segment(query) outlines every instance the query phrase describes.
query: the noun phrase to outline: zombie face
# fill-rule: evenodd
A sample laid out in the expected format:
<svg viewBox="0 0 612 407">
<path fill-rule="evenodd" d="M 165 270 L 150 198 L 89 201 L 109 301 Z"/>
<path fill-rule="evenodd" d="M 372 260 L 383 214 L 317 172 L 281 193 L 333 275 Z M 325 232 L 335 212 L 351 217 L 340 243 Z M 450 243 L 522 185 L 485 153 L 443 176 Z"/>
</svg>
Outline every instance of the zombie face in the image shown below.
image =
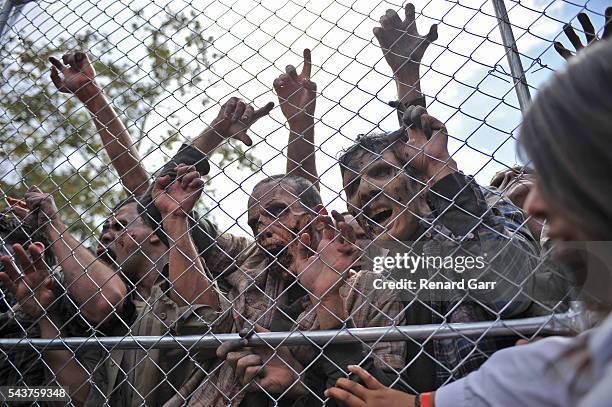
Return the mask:
<svg viewBox="0 0 612 407">
<path fill-rule="evenodd" d="M 138 212 L 137 203 L 129 203 L 119 208 L 114 215 L 109 217 L 104 223 L 97 252 L 98 256 L 110 264 L 119 266 L 128 277 L 135 277 L 150 269 L 152 264 L 157 260 L 153 242 L 160 242 L 155 235 L 152 228 L 143 221 Z"/>
<path fill-rule="evenodd" d="M 248 221 L 257 242 L 261 248 L 271 255 L 279 255 L 296 239 L 299 233 L 306 231 L 314 217 L 314 212 L 305 206 L 299 197 L 291 183 L 279 180 L 272 180 L 268 182 L 260 183 L 253 192 L 249 201 Z"/>
<path fill-rule="evenodd" d="M 425 204 L 420 185 L 403 169 L 392 148 L 388 148 L 381 154 L 377 155 L 364 152 L 355 156 L 351 164 L 352 170 L 348 169 L 344 171 L 343 178 L 344 189 L 347 195 L 349 212 L 355 217 L 368 235 L 377 240 L 397 240 L 404 241 L 413 239 L 418 236 L 420 215 L 425 212 Z"/>
</svg>

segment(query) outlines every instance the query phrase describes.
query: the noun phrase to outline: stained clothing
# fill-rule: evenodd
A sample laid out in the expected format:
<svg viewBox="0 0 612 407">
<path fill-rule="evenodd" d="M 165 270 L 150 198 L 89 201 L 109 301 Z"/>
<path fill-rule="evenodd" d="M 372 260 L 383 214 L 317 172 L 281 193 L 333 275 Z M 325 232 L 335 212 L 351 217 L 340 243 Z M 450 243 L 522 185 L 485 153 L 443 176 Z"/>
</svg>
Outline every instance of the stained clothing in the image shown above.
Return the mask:
<svg viewBox="0 0 612 407">
<path fill-rule="evenodd" d="M 462 379 L 438 389 L 435 396 L 436 407 L 507 407 L 536 405 L 546 407 L 609 407 L 612 399 L 610 384 L 612 377 L 612 315 L 600 327 L 589 330 L 574 338 L 550 337 L 527 345 L 517 346 L 499 351 L 490 358 L 481 368 Z"/>
<path fill-rule="evenodd" d="M 107 352 L 93 351 L 83 355 L 80 359 L 93 374 L 91 388 L 86 402 L 87 406 L 99 406 L 103 405 L 116 406 L 161 406 L 174 395 L 186 379 L 197 369 L 195 361 L 189 356 L 190 350 L 182 347 L 174 349 L 111 350 L 110 357 Z M 128 323 L 130 329 L 122 335 L 168 336 L 219 333 L 228 332 L 232 329 L 233 321 L 230 309 L 231 305 L 223 295 L 219 295 L 220 309 L 216 310 L 207 305 L 197 305 L 179 306 L 169 298 L 169 284 L 163 276 L 152 288 L 150 296 L 144 299 L 133 289 L 125 301 L 127 311 L 123 313 L 122 319 Z M 115 331 L 113 335 L 120 334 Z"/>
<path fill-rule="evenodd" d="M 406 311 L 407 325 L 478 322 L 497 318 L 512 318 L 523 314 L 531 304 L 530 299 L 520 295 L 520 291 L 531 292 L 533 281 L 530 277 L 539 260 L 538 246 L 527 228 L 522 213 L 506 201 L 500 199 L 491 206 L 486 205 L 491 193 L 480 187 L 472 177 L 456 172 L 443 178 L 429 189 L 426 200 L 432 212 L 420 221 L 423 232 L 419 241 L 411 243 L 412 249 L 425 256 L 485 256 L 487 265 L 486 272 L 480 275 L 481 281 L 497 281 L 494 289 L 477 293 L 466 290 L 432 292 L 411 304 Z M 422 341 L 408 341 L 408 354 L 404 376 L 413 393 L 428 391 L 462 377 L 475 370 L 503 345 L 494 337 L 475 338 L 460 337 L 452 339 L 438 339 Z M 427 269 L 416 271 L 433 282 L 462 277 L 452 269 Z M 410 303 L 415 297 L 403 293 L 405 303 Z M 395 278 L 406 277 L 400 273 L 392 273 Z"/>
<path fill-rule="evenodd" d="M 230 296 L 235 312 L 243 318 L 265 327 L 272 327 L 274 320 L 278 319 L 278 308 L 291 306 L 288 292 L 289 282 L 282 279 L 280 266 L 272 263 L 269 257 L 253 242 L 237 260 L 237 270 L 226 277 L 232 287 Z M 340 288 L 340 295 L 353 325 L 359 327 L 399 325 L 404 323 L 401 304 L 391 290 L 374 290 L 372 282 L 377 277 L 374 273 L 360 272 L 347 279 Z M 189 406 L 239 406 L 246 393 L 235 374 L 234 370 L 228 363 L 220 363 L 219 367 L 195 391 L 190 401 Z M 371 347 L 377 368 L 393 372 L 396 376 L 403 365 L 405 356 L 405 344 L 401 342 L 380 342 Z M 291 329 L 298 329 L 303 331 L 319 329 L 318 320 L 312 305 L 309 301 L 302 312 L 292 321 Z M 307 366 L 320 354 L 319 347 L 303 345 L 290 348 L 292 354 L 303 366 Z M 265 402 L 275 404 L 271 398 L 265 397 Z"/>
<path fill-rule="evenodd" d="M 221 361 L 212 362 L 200 352 L 185 352 L 163 357 L 170 361 L 184 361 L 186 357 L 194 368 L 174 368 L 178 363 L 163 364 L 157 351 L 151 350 L 148 354 L 143 351 L 114 351 L 108 363 L 98 364 L 97 372 L 106 371 L 107 384 L 103 376 L 99 378 L 101 391 L 93 391 L 91 396 L 108 394 L 122 405 L 137 405 L 146 401 L 148 405 L 158 405 L 169 399 L 167 406 L 182 405 L 187 398 L 192 406 L 239 406 L 245 394 L 231 367 Z M 212 222 L 192 215 L 202 233 L 194 240 L 207 267 L 223 292 L 227 292 L 234 318 L 250 320 L 270 329 L 285 317 L 286 327 L 308 330 L 319 329 L 315 314 L 309 306 L 294 317 L 282 310 L 292 306 L 301 293 L 287 289 L 288 283 L 281 278 L 281 269 L 249 239 L 225 233 L 219 234 Z M 431 215 L 421 221 L 430 253 L 449 253 L 466 240 L 477 248 L 482 241 L 495 240 L 507 242 L 510 249 L 500 252 L 497 270 L 511 281 L 523 281 L 534 267 L 525 253 L 534 254 L 534 246 L 522 229 L 496 209 L 487 207 L 483 192 L 471 177 L 455 174 L 445 178 L 432 187 L 429 196 Z M 398 385 L 409 384 L 408 389 L 427 388 L 432 383 L 437 386 L 477 369 L 497 347 L 494 340 L 459 339 L 431 341 L 425 344 L 406 342 L 376 343 L 371 353 L 363 344 L 360 352 L 355 351 L 357 362 L 373 368 L 385 383 L 410 361 L 410 365 L 398 381 Z M 351 318 L 348 322 L 358 327 L 449 322 L 474 322 L 491 318 L 479 303 L 463 300 L 459 306 L 452 301 L 433 302 L 434 307 L 416 303 L 402 313 L 403 305 L 394 293 L 384 290 L 372 290 L 373 273 L 361 272 L 351 281 L 345 283 L 341 291 Z M 180 318 L 182 311 L 166 299 L 162 287 L 151 295 L 147 305 L 134 300 L 134 322 L 129 323 L 131 335 L 147 335 L 179 333 L 183 322 Z M 490 298 L 490 306 L 505 317 L 524 311 L 527 304 L 496 300 L 511 295 L 511 288 L 500 285 L 501 292 Z M 162 169 L 162 174 L 179 162 L 198 165 L 206 160 L 195 148 L 183 146 L 171 164 Z M 207 311 L 196 332 L 202 334 L 213 330 L 227 332 L 227 325 L 217 322 L 219 315 Z M 292 354 L 306 367 L 322 352 L 314 346 L 291 347 Z M 337 369 L 315 364 L 310 370 L 314 381 L 324 382 L 346 373 Z M 141 201 L 140 211 L 145 210 L 151 224 L 159 225 L 159 218 L 146 203 L 150 196 Z M 334 357 L 334 350 L 323 348 L 324 354 Z M 160 322 L 160 313 L 166 313 L 167 322 Z M 234 325 L 231 329 L 235 333 L 239 327 Z M 430 356 L 422 355 L 423 347 Z M 163 236 L 159 227 L 155 232 Z M 156 309 L 160 303 L 165 309 Z M 108 366 L 112 362 L 120 366 Z M 163 371 L 169 372 L 167 379 Z"/>
<path fill-rule="evenodd" d="M 506 201 L 498 200 L 490 206 L 483 205 L 486 199 L 491 199 L 490 193 L 477 186 L 471 177 L 456 174 L 443 180 L 435 185 L 427 201 L 433 213 L 421 222 L 427 238 L 424 242 L 411 242 L 411 248 L 425 255 L 441 255 L 452 254 L 467 246 L 471 254 L 478 254 L 478 242 L 496 240 L 511 242 L 518 240 L 516 246 L 509 244 L 509 252 L 500 251 L 503 267 L 497 271 L 519 283 L 529 275 L 531 262 L 537 259 L 536 247 L 527 229 L 523 227 L 524 218 L 521 212 Z M 317 405 L 324 398 L 323 391 L 334 383 L 337 378 L 347 376 L 341 369 L 350 364 L 359 364 L 388 386 L 412 393 L 417 393 L 432 390 L 447 382 L 460 378 L 479 368 L 501 346 L 495 338 L 464 338 L 456 339 L 408 340 L 406 366 L 401 377 L 388 377 L 374 366 L 369 359 L 363 357 L 357 346 L 344 344 L 326 346 L 323 351 L 324 356 L 317 360 L 317 371 L 326 373 L 327 377 L 313 372 L 305 374 L 304 381 L 312 393 L 296 401 L 296 406 Z M 407 325 L 432 324 L 482 321 L 493 318 L 478 302 L 467 299 L 437 298 L 430 298 L 426 301 L 410 301 L 414 298 L 405 293 L 401 298 L 407 306 L 405 314 Z M 504 302 L 510 311 L 506 316 L 513 316 L 524 311 L 529 305 L 529 300 L 520 300 L 515 303 Z M 515 295 L 510 291 L 495 294 L 501 297 Z M 496 296 L 491 296 L 489 306 L 495 307 Z M 453 200 L 456 205 L 448 205 L 447 200 Z M 329 405 L 335 405 L 335 400 L 328 400 Z M 351 380 L 359 380 L 352 375 Z M 500 262 L 492 265 L 499 267 Z"/>
<path fill-rule="evenodd" d="M 111 350 L 110 355 L 105 350 L 87 351 L 79 355 L 79 360 L 92 375 L 89 394 L 86 402 L 87 406 L 109 405 L 114 406 L 160 406 L 176 395 L 177 391 L 195 369 L 200 369 L 198 362 L 206 363 L 214 353 L 203 358 L 204 353 L 198 351 L 199 361 L 194 358 L 190 349 Z M 166 268 L 154 285 L 148 298 L 143 298 L 129 281 L 124 281 L 129 290 L 122 309 L 115 316 L 117 322 L 100 334 L 116 336 L 131 335 L 156 336 L 168 336 L 231 332 L 233 324 L 231 306 L 217 282 L 223 283 L 223 279 L 212 282 L 219 294 L 220 310 L 215 310 L 205 305 L 178 306 L 169 296 L 169 285 Z M 205 270 L 212 280 L 211 270 L 216 270 L 218 278 L 221 273 L 221 263 L 232 263 L 234 256 L 238 255 L 222 245 L 233 241 L 218 237 L 216 228 L 212 222 L 201 218 L 194 212 L 188 219 L 192 227 L 198 223 L 191 234 L 202 259 Z M 180 163 L 195 166 L 203 176 L 208 173 L 209 165 L 204 156 L 194 147 L 183 145 L 173 159 L 160 170 L 159 176 L 175 174 L 175 166 Z M 152 202 L 151 188 L 139 201 L 139 212 L 150 223 L 161 240 L 167 242 L 167 237 L 161 227 L 161 215 Z M 242 241 L 237 236 L 235 241 Z"/>
<path fill-rule="evenodd" d="M 446 177 L 431 188 L 428 199 L 432 213 L 421 222 L 424 232 L 425 247 L 430 254 L 453 253 L 457 248 L 458 242 L 465 246 L 466 242 L 471 243 L 472 253 L 483 242 L 501 242 L 504 246 L 492 263 L 495 271 L 511 282 L 520 284 L 527 279 L 538 260 L 537 246 L 524 223 L 522 213 L 515 208 L 512 217 L 506 215 L 510 210 L 503 201 L 491 208 L 486 203 L 487 192 L 482 190 L 472 178 L 458 173 Z M 405 363 L 410 364 L 397 383 L 415 391 L 430 390 L 447 382 L 464 376 L 479 367 L 499 346 L 494 338 L 482 338 L 476 341 L 471 338 L 432 340 L 425 343 L 409 341 L 404 345 L 408 348 Z M 248 309 L 240 314 L 266 327 L 287 300 L 276 297 L 285 285 L 275 272 L 271 272 L 268 257 L 258 252 L 255 246 L 246 246 L 244 241 L 237 245 L 221 245 L 224 252 L 242 252 L 233 264 L 219 262 L 221 272 L 232 287 L 234 310 Z M 448 322 L 476 322 L 494 318 L 479 302 L 464 300 L 434 302 L 430 304 L 415 303 L 404 312 L 406 325 Z M 221 365 L 214 373 L 219 379 L 207 378 L 205 383 L 196 389 L 190 404 L 199 406 L 225 405 L 230 401 L 222 393 L 229 396 L 233 405 L 238 405 L 241 396 L 235 397 L 225 382 L 237 387 L 230 367 Z M 499 284 L 498 289 L 487 299 L 487 305 L 504 317 L 513 317 L 526 310 L 530 302 L 523 299 L 512 302 L 504 299 L 516 298 L 516 284 Z M 377 326 L 370 320 L 358 321 L 352 320 L 356 326 Z M 191 387 L 181 389 L 183 395 L 190 394 L 196 380 L 190 380 Z M 316 325 L 297 324 L 300 329 L 315 329 Z M 227 390 L 221 392 L 216 391 L 210 381 Z M 295 350 L 298 359 L 309 360 L 300 355 L 301 350 Z M 311 348 L 310 359 L 320 352 Z M 382 325 L 389 324 L 389 320 L 382 319 Z M 228 240 L 227 233 L 218 238 Z M 367 358 L 361 358 L 360 363 L 367 363 Z M 205 374 L 197 372 L 203 380 Z M 225 381 L 220 379 L 225 373 Z"/>
</svg>

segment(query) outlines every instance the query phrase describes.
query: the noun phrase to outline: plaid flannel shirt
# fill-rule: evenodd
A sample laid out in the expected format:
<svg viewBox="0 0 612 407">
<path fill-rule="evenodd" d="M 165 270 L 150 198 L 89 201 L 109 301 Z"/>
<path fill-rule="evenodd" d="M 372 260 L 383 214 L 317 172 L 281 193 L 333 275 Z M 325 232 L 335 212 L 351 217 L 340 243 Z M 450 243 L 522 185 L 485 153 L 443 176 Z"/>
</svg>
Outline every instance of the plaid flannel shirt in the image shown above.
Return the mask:
<svg viewBox="0 0 612 407">
<path fill-rule="evenodd" d="M 531 301 L 520 293 L 532 291 L 533 280 L 531 276 L 537 267 L 539 257 L 538 244 L 531 236 L 521 211 L 504 199 L 493 200 L 492 192 L 480 187 L 472 177 L 457 173 L 444 177 L 428 191 L 428 202 L 433 212 L 420 223 L 426 228 L 423 252 L 430 255 L 440 254 L 447 255 L 457 253 L 458 249 L 467 247 L 470 254 L 476 256 L 487 253 L 487 275 L 497 282 L 495 288 L 484 292 L 475 297 L 469 292 L 454 299 L 433 302 L 430 306 L 432 319 L 430 323 L 461 323 L 517 317 L 529 308 Z M 494 337 L 471 338 L 463 336 L 457 339 L 441 339 L 433 341 L 436 375 L 435 388 L 462 377 L 475 370 L 500 346 Z M 494 203 L 490 207 L 487 202 Z"/>
</svg>

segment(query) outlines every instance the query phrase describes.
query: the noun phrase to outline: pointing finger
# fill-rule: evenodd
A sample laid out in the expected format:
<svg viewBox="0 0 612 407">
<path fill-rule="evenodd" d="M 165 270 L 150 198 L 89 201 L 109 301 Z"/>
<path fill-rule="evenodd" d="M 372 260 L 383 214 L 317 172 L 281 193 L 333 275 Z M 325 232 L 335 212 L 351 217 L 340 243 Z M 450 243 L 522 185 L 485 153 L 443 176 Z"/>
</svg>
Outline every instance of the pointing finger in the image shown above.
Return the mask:
<svg viewBox="0 0 612 407">
<path fill-rule="evenodd" d="M 373 33 L 377 40 L 381 48 L 385 49 L 388 48 L 384 39 L 385 38 L 383 34 L 384 32 L 382 28 L 377 26 L 373 28 Z"/>
<path fill-rule="evenodd" d="M 34 271 L 33 264 L 22 245 L 18 244 L 13 245 L 13 249 L 18 259 L 20 268 L 24 274 L 28 274 Z"/>
<path fill-rule="evenodd" d="M 307 48 L 303 50 L 304 64 L 301 72 L 301 76 L 306 78 L 310 78 L 311 76 L 312 63 L 311 54 L 311 50 Z"/>
<path fill-rule="evenodd" d="M 41 242 L 35 242 L 28 247 L 28 251 L 33 262 L 35 270 L 31 271 L 46 271 L 47 267 L 44 261 L 43 256 L 44 251 L 45 247 Z"/>
<path fill-rule="evenodd" d="M 341 378 L 336 381 L 336 386 L 343 389 L 348 391 L 358 397 L 365 400 L 368 391 L 365 387 L 358 383 L 354 381 L 345 378 Z"/>
</svg>

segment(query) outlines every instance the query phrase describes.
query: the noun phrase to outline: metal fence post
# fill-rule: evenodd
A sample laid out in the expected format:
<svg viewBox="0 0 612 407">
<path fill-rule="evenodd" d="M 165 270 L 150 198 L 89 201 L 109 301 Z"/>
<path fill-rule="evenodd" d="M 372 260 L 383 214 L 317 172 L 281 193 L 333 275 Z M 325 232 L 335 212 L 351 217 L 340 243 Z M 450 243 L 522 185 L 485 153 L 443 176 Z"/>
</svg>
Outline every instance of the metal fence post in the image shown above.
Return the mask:
<svg viewBox="0 0 612 407">
<path fill-rule="evenodd" d="M 0 13 L 0 40 L 1 42 L 5 30 L 12 16 L 14 21 L 16 19 L 24 6 L 28 3 L 32 2 L 37 0 L 6 0 Z"/>
<path fill-rule="evenodd" d="M 6 0 L 0 13 L 0 40 L 1 42 L 4 32 L 4 31 L 10 16 L 14 6 L 14 4 L 13 0 Z"/>
<path fill-rule="evenodd" d="M 503 43 L 506 50 L 506 54 L 513 79 L 514 84 L 521 111 L 524 113 L 531 101 L 531 98 L 520 56 L 516 43 L 505 4 L 503 0 L 492 0 L 500 31 Z"/>
</svg>

